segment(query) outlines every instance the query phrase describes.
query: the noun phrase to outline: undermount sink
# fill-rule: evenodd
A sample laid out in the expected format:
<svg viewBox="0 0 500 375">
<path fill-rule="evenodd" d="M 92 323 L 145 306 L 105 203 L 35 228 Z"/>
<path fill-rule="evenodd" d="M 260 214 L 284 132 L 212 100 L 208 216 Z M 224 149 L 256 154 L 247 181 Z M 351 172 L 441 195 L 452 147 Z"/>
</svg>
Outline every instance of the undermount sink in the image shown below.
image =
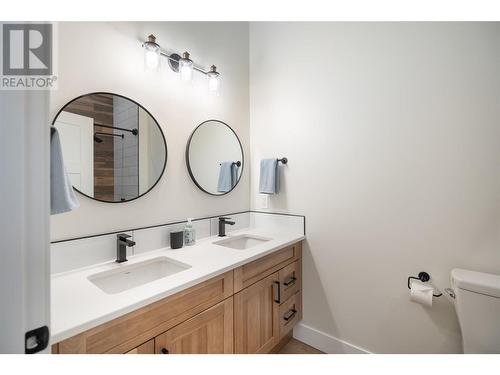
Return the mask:
<svg viewBox="0 0 500 375">
<path fill-rule="evenodd" d="M 226 239 L 213 242 L 217 245 L 239 250 L 245 250 L 261 244 L 265 242 L 270 241 L 271 239 L 259 236 L 244 234 L 241 235 L 233 236 Z"/>
<path fill-rule="evenodd" d="M 107 294 L 116 294 L 145 284 L 177 273 L 185 270 L 191 268 L 189 265 L 172 260 L 166 257 L 158 257 L 149 260 L 133 264 L 120 266 L 119 268 L 108 271 L 101 272 L 87 277 L 91 282 Z"/>
</svg>

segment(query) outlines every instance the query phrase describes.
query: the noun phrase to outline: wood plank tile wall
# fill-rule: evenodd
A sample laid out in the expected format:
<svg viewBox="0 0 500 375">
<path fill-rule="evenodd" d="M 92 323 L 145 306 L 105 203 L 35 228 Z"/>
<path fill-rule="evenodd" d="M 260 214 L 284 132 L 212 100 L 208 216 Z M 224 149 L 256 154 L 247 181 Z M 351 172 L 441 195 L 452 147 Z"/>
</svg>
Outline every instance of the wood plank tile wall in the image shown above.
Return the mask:
<svg viewBox="0 0 500 375">
<path fill-rule="evenodd" d="M 101 143 L 94 142 L 94 197 L 98 199 L 114 201 L 114 137 L 103 136 Z M 73 113 L 94 118 L 94 123 L 112 126 L 114 125 L 113 118 L 113 96 L 106 94 L 94 94 L 94 95 L 82 97 L 68 105 L 64 110 Z M 94 125 L 94 132 L 113 133 L 114 130 Z"/>
</svg>

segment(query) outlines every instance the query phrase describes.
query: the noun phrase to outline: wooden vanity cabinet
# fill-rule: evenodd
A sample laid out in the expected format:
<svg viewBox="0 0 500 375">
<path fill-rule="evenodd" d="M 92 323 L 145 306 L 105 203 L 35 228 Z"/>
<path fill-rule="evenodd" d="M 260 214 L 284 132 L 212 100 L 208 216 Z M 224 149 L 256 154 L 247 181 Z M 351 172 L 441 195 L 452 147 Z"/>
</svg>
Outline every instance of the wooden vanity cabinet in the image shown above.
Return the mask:
<svg viewBox="0 0 500 375">
<path fill-rule="evenodd" d="M 61 354 L 90 353 L 162 354 L 268 353 L 274 351 L 291 337 L 292 328 L 302 317 L 302 284 L 301 265 L 302 243 L 298 242 L 287 247 L 180 292 L 72 337 L 53 345 L 52 352 Z"/>
</svg>

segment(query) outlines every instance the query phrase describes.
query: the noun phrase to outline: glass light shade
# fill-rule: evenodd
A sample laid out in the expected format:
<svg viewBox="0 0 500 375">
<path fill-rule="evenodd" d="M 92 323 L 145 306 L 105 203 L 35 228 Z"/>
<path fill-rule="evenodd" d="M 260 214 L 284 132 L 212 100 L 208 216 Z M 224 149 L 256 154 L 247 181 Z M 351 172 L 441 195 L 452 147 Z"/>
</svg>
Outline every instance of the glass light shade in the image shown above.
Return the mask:
<svg viewBox="0 0 500 375">
<path fill-rule="evenodd" d="M 212 72 L 207 72 L 208 78 L 208 82 L 209 92 L 214 95 L 216 95 L 219 93 L 220 81 L 220 77 L 219 73 L 210 71 Z"/>
<path fill-rule="evenodd" d="M 193 61 L 189 59 L 183 58 L 182 57 L 179 61 L 179 71 L 181 78 L 182 81 L 190 81 L 192 80 L 193 70 Z"/>
<path fill-rule="evenodd" d="M 146 70 L 151 71 L 158 70 L 160 66 L 160 47 L 158 44 L 150 42 L 144 42 L 144 65 Z"/>
</svg>

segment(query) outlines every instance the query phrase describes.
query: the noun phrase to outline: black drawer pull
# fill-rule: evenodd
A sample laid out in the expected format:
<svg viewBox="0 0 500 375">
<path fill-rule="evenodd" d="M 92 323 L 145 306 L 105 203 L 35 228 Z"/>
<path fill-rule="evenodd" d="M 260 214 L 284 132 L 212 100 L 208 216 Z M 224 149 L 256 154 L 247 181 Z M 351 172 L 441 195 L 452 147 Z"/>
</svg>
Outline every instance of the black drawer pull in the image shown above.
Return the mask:
<svg viewBox="0 0 500 375">
<path fill-rule="evenodd" d="M 169 353 L 168 349 L 164 348 L 161 349 L 162 354 L 169 354 Z"/>
<path fill-rule="evenodd" d="M 294 317 L 297 312 L 295 309 L 292 309 L 290 310 L 286 313 L 285 314 L 283 317 L 285 321 L 288 321 Z"/>
<path fill-rule="evenodd" d="M 273 287 L 274 285 L 274 302 L 280 304 L 281 302 L 281 298 L 280 283 L 279 281 L 275 281 Z"/>
<path fill-rule="evenodd" d="M 287 287 L 291 285 L 294 285 L 297 279 L 295 276 L 293 276 L 289 277 L 286 281 L 284 281 L 283 285 Z"/>
</svg>

